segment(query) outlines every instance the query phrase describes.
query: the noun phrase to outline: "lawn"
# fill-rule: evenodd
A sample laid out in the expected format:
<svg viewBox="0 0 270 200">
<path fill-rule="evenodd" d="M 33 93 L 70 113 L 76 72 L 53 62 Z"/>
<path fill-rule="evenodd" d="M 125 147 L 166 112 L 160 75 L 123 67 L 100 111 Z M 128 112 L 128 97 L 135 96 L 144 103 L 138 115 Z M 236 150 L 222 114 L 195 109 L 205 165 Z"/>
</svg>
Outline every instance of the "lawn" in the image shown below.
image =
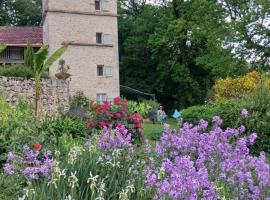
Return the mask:
<svg viewBox="0 0 270 200">
<path fill-rule="evenodd" d="M 151 141 L 155 141 L 159 139 L 162 134 L 163 130 L 163 124 L 158 123 L 154 124 L 150 123 L 144 123 L 143 126 L 143 132 L 145 136 L 145 138 Z M 179 127 L 176 120 L 171 118 L 169 118 L 166 123 L 168 123 L 171 127 L 172 128 L 177 130 Z"/>
</svg>

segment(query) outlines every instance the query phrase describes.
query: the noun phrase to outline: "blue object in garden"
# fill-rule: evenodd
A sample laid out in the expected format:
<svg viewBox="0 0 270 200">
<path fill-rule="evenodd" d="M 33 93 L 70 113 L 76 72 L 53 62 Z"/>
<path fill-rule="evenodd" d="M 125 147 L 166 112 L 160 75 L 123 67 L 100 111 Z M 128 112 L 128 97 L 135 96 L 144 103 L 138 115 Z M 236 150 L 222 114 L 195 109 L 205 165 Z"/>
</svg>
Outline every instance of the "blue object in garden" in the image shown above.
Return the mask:
<svg viewBox="0 0 270 200">
<path fill-rule="evenodd" d="M 175 110 L 173 116 L 173 118 L 178 119 L 180 116 L 181 118 L 181 112 L 180 112 L 177 110 Z"/>
</svg>

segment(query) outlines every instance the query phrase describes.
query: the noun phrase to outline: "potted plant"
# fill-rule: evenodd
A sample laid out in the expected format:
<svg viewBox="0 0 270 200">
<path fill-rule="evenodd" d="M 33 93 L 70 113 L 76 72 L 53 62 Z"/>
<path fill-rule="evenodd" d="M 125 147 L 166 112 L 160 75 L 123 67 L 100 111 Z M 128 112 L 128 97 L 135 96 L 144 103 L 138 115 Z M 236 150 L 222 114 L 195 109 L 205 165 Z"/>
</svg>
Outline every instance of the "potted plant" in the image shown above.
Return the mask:
<svg viewBox="0 0 270 200">
<path fill-rule="evenodd" d="M 60 61 L 59 59 L 59 69 L 58 67 L 59 73 L 55 74 L 56 77 L 61 80 L 65 80 L 69 78 L 71 75 L 68 73 L 67 73 L 70 68 L 69 66 L 65 64 L 65 60 L 61 59 Z"/>
</svg>

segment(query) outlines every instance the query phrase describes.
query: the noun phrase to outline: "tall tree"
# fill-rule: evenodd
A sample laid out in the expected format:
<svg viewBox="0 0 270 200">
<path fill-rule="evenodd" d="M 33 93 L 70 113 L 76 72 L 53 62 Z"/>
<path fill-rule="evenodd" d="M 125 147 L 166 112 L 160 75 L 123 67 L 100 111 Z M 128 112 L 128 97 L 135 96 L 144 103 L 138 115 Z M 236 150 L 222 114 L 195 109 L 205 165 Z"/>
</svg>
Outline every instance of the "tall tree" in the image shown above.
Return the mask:
<svg viewBox="0 0 270 200">
<path fill-rule="evenodd" d="M 171 108 L 188 106 L 194 104 L 202 102 L 206 99 L 207 93 L 216 78 L 227 76 L 238 71 L 241 73 L 243 67 L 235 67 L 241 63 L 231 55 L 231 48 L 223 48 L 223 41 L 226 36 L 228 29 L 222 7 L 213 0 L 205 1 L 196 1 L 174 0 L 160 6 L 141 4 L 127 4 L 136 7 L 119 7 L 126 12 L 120 15 L 119 21 L 120 43 L 120 57 L 121 83 L 129 86 L 147 91 L 152 93 L 156 93 L 159 100 Z M 124 34 L 121 35 L 122 29 Z"/>
<path fill-rule="evenodd" d="M 42 0 L 1 0 L 0 3 L 0 26 L 7 25 L 22 26 L 39 25 L 41 21 L 42 15 Z"/>
</svg>

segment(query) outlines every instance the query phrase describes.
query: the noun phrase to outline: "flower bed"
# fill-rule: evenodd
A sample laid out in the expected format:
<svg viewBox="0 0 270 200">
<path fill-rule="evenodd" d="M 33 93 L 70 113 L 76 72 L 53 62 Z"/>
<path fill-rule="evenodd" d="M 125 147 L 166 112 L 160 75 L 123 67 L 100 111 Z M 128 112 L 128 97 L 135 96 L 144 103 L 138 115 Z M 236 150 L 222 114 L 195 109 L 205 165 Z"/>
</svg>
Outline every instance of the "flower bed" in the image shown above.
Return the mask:
<svg viewBox="0 0 270 200">
<path fill-rule="evenodd" d="M 33 172 L 34 176 L 25 174 L 25 170 L 16 170 L 10 171 L 14 165 L 14 154 L 9 154 L 11 158 L 6 165 L 5 171 L 9 176 L 26 177 L 27 186 L 21 192 L 21 196 L 31 199 L 87 199 L 189 199 L 270 199 L 270 167 L 263 152 L 257 157 L 250 155 L 249 148 L 256 140 L 257 134 L 253 133 L 248 136 L 242 136 L 245 131 L 245 127 L 241 126 L 235 129 L 229 128 L 221 129 L 222 119 L 216 115 L 212 121 L 213 126 L 209 129 L 208 122 L 201 120 L 197 126 L 186 123 L 178 132 L 165 125 L 163 136 L 154 149 L 148 144 L 139 147 L 132 145 L 132 134 L 123 126 L 116 126 L 112 129 L 107 127 L 103 127 L 103 134 L 94 136 L 83 145 L 70 146 L 67 154 L 56 151 L 53 157 L 48 159 L 54 161 L 50 168 L 49 176 L 44 176 L 41 169 L 47 157 L 39 152 L 41 146 L 35 146 L 36 150 L 30 150 L 25 147 L 23 151 L 23 155 L 33 152 L 34 156 L 29 157 L 38 159 L 38 172 Z M 28 161 L 16 164 L 16 169 L 26 169 Z M 245 119 L 248 113 L 245 109 L 240 113 Z M 31 167 L 36 167 L 34 162 Z"/>
</svg>

